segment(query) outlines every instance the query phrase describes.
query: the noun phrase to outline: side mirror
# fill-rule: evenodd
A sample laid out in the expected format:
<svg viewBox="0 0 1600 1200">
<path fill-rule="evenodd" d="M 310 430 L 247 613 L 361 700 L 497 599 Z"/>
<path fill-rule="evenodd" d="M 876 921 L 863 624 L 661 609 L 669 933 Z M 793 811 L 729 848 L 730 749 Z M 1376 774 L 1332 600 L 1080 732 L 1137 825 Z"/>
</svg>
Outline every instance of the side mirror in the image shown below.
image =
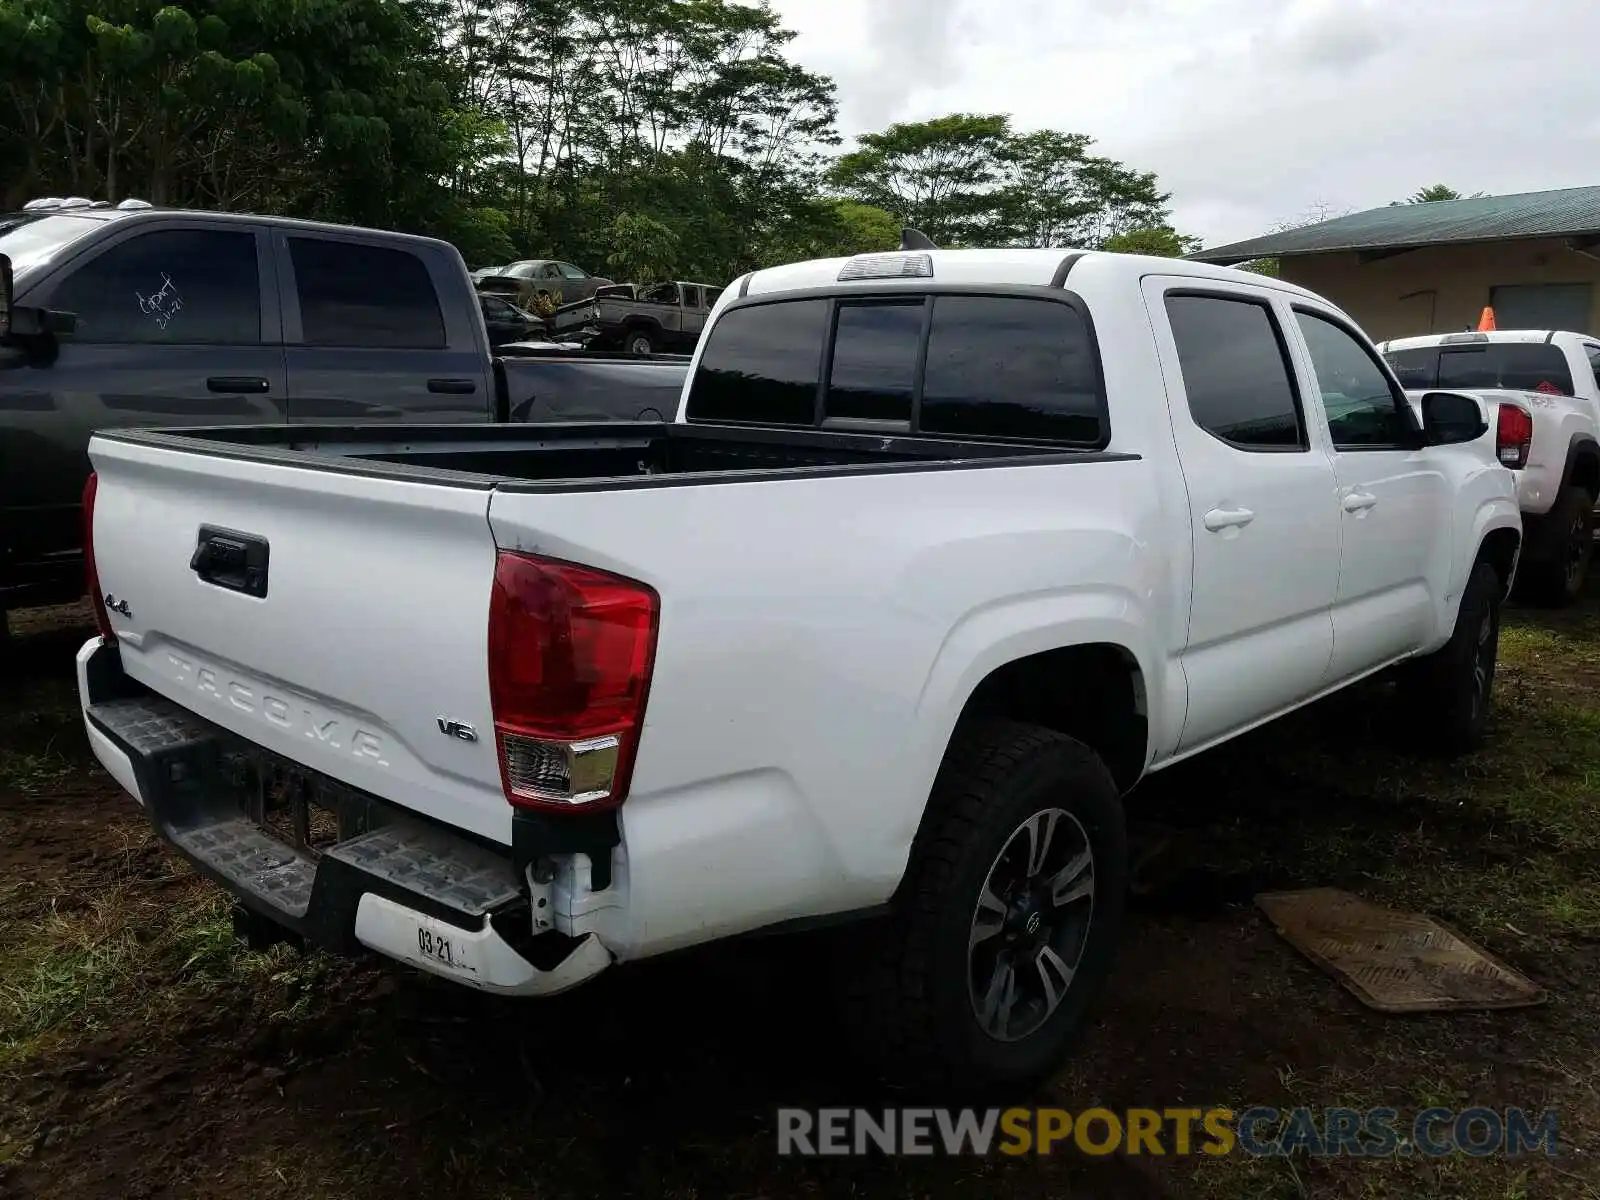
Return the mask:
<svg viewBox="0 0 1600 1200">
<path fill-rule="evenodd" d="M 1433 391 L 1423 395 L 1420 402 L 1425 443 L 1429 445 L 1451 445 L 1469 443 L 1484 435 L 1489 427 L 1478 400 L 1470 395 L 1458 392 Z"/>
<path fill-rule="evenodd" d="M 52 341 L 60 337 L 72 334 L 76 328 L 76 314 L 72 312 L 25 306 L 8 305 L 9 315 L 9 333 L 16 338 L 42 339 Z"/>
</svg>

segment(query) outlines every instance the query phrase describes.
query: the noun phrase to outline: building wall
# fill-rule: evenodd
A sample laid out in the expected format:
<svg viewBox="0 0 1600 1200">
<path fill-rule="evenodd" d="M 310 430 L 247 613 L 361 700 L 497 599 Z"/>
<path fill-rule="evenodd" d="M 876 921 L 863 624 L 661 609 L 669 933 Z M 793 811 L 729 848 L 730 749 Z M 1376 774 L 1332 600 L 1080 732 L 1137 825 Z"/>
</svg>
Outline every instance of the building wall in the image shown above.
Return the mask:
<svg viewBox="0 0 1600 1200">
<path fill-rule="evenodd" d="M 1600 261 L 1569 250 L 1562 239 L 1528 239 L 1466 245 L 1426 247 L 1361 265 L 1354 251 L 1286 257 L 1280 261 L 1280 277 L 1320 293 L 1350 314 L 1374 340 L 1474 328 L 1494 286 L 1549 283 L 1600 283 Z M 1600 289 L 1597 285 L 1592 296 L 1588 325 L 1578 332 L 1600 335 Z"/>
</svg>

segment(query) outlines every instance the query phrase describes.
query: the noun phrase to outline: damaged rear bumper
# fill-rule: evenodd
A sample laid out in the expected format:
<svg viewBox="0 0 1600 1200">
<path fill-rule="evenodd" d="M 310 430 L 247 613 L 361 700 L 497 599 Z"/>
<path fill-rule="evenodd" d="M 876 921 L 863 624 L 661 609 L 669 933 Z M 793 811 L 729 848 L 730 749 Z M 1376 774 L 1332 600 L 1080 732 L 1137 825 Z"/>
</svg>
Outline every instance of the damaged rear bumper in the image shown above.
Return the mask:
<svg viewBox="0 0 1600 1200">
<path fill-rule="evenodd" d="M 124 676 L 116 649 L 96 637 L 84 645 L 76 656 L 80 699 L 91 748 L 107 771 L 142 805 L 161 836 L 247 908 L 331 952 L 352 953 L 363 947 L 479 990 L 510 995 L 552 995 L 582 983 L 608 966 L 613 958 L 593 933 L 580 938 L 533 930 L 528 887 L 513 865 L 512 851 L 465 835 L 260 750 Z M 285 788 L 293 793 L 291 831 L 273 827 Z M 321 826 L 320 845 L 311 845 L 312 810 Z"/>
</svg>

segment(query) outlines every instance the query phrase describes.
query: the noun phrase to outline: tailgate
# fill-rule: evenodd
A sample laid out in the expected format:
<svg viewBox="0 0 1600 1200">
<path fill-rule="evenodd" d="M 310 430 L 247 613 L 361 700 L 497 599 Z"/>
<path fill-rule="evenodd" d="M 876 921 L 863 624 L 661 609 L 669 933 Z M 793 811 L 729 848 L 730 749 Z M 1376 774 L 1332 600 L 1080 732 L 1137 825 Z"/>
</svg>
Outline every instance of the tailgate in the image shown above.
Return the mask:
<svg viewBox="0 0 1600 1200">
<path fill-rule="evenodd" d="M 511 817 L 496 764 L 485 639 L 496 549 L 487 519 L 490 484 L 376 477 L 313 459 L 305 466 L 248 461 L 205 453 L 95 438 L 89 452 L 98 477 L 94 514 L 94 558 L 128 676 L 248 741 L 336 780 L 499 842 L 510 843 Z"/>
</svg>

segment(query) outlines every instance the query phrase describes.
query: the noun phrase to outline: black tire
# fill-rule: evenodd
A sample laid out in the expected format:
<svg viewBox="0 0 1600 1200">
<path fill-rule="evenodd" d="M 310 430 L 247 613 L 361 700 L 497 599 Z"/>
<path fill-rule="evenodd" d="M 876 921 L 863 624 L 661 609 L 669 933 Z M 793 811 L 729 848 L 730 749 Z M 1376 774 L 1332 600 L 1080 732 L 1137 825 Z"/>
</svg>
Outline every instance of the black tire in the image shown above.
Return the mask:
<svg viewBox="0 0 1600 1200">
<path fill-rule="evenodd" d="M 1576 601 L 1584 591 L 1593 554 L 1594 518 L 1594 498 L 1583 488 L 1571 486 L 1562 489 L 1549 513 L 1540 519 L 1538 537 L 1530 537 L 1518 570 L 1515 590 L 1519 600 L 1550 607 L 1564 607 Z"/>
<path fill-rule="evenodd" d="M 1401 679 L 1407 711 L 1414 713 L 1430 747 L 1451 755 L 1468 753 L 1481 747 L 1487 734 L 1497 653 L 1503 581 L 1490 563 L 1480 559 L 1475 565 L 1467 583 L 1450 640 L 1441 649 L 1409 665 Z"/>
<path fill-rule="evenodd" d="M 655 340 L 650 331 L 640 328 L 634 328 L 627 331 L 624 337 L 624 348 L 628 353 L 639 354 L 649 354 L 654 353 L 656 349 Z"/>
<path fill-rule="evenodd" d="M 1082 743 L 1047 729 L 1010 722 L 992 722 L 959 730 L 941 768 L 891 918 L 857 933 L 854 945 L 838 961 L 847 1023 L 861 1050 L 897 1082 L 971 1094 L 1032 1087 L 1058 1070 L 1111 968 L 1126 901 L 1128 863 L 1124 818 L 1118 788 L 1101 760 Z M 1038 830 L 1051 826 L 1029 899 L 1006 904 L 1012 893 L 1003 883 L 1031 852 L 1030 819 Z M 1086 877 L 1092 890 L 1057 907 L 1045 895 L 1051 884 L 1074 893 Z M 1002 977 L 1010 973 L 1010 1003 L 989 1004 Z M 981 901 L 987 890 L 1002 907 L 990 910 Z M 1004 955 L 1023 969 L 1000 966 Z M 1080 867 L 1084 849 L 1089 854 L 1087 872 Z M 1076 963 L 1067 975 L 1055 965 Z M 1040 941 L 1057 957 L 1046 960 Z M 1050 1006 L 1051 983 L 1058 1000 Z"/>
</svg>

